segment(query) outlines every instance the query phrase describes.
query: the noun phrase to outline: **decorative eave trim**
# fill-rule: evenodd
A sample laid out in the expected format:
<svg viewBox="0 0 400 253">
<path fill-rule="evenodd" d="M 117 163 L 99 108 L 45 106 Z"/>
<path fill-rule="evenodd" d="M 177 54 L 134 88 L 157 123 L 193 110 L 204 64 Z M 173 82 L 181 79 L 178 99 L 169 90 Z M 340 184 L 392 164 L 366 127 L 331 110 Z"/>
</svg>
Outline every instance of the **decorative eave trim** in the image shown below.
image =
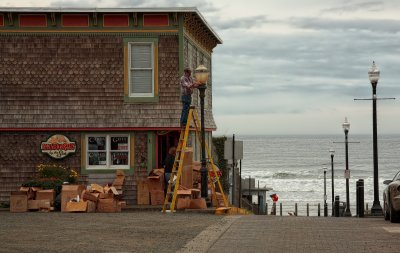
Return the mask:
<svg viewBox="0 0 400 253">
<path fill-rule="evenodd" d="M 8 30 L 0 30 L 0 36 L 28 36 L 32 35 L 39 36 L 63 36 L 65 37 L 78 35 L 93 36 L 107 36 L 130 37 L 143 37 L 166 36 L 172 36 L 170 35 L 178 36 L 178 31 L 172 30 L 168 31 L 160 30 L 156 32 L 152 31 L 133 31 L 135 32 L 129 31 L 112 31 L 114 30 L 108 31 L 77 31 L 78 30 L 72 31 L 64 32 L 32 31 L 25 31 L 27 30 L 17 32 Z"/>
<path fill-rule="evenodd" d="M 69 132 L 78 132 L 97 131 L 95 132 L 102 131 L 156 131 L 179 131 L 182 129 L 179 127 L 127 127 L 129 128 L 123 127 L 118 127 L 114 128 L 0 128 L 0 132 L 53 132 L 57 131 L 60 132 L 64 132 L 68 131 Z M 215 128 L 205 128 L 206 131 L 214 131 L 217 129 Z"/>
<path fill-rule="evenodd" d="M 184 31 L 184 34 L 186 38 L 187 39 L 191 42 L 190 43 L 194 44 L 198 49 L 208 57 L 211 59 L 212 55 L 212 51 L 208 50 L 203 46 L 196 41 L 190 34 L 186 33 L 186 31 Z"/>
</svg>

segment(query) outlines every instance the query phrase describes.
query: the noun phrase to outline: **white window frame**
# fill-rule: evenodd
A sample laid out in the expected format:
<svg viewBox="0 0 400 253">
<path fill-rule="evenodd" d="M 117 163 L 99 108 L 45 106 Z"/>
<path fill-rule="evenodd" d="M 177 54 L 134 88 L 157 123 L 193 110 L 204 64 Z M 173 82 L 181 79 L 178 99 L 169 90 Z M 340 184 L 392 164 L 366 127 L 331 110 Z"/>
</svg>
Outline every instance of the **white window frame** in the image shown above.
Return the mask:
<svg viewBox="0 0 400 253">
<path fill-rule="evenodd" d="M 154 97 L 155 92 L 154 91 L 155 82 L 154 78 L 154 43 L 152 42 L 128 42 L 128 71 L 129 69 L 128 75 L 129 97 Z M 131 71 L 137 69 L 135 70 L 142 69 L 147 70 L 151 69 L 152 71 L 152 86 L 151 88 L 152 92 L 150 93 L 133 93 L 132 90 L 131 75 Z M 139 45 L 150 45 L 151 47 L 151 68 L 132 68 L 131 63 L 132 63 L 131 58 L 132 58 L 131 49 L 134 44 Z"/>
<path fill-rule="evenodd" d="M 97 170 L 118 169 L 130 169 L 130 152 L 131 154 L 130 145 L 130 138 L 129 134 L 88 134 L 85 136 L 86 148 L 85 152 L 86 160 L 86 168 L 89 170 Z M 89 151 L 90 153 L 88 142 L 89 137 L 106 137 L 106 150 L 98 152 L 106 152 L 106 165 L 89 165 Z M 113 137 L 127 137 L 128 141 L 128 147 L 127 151 L 112 151 L 111 148 L 111 138 Z M 111 153 L 114 152 L 128 152 L 128 165 L 111 165 Z M 93 152 L 94 150 L 90 151 Z"/>
</svg>

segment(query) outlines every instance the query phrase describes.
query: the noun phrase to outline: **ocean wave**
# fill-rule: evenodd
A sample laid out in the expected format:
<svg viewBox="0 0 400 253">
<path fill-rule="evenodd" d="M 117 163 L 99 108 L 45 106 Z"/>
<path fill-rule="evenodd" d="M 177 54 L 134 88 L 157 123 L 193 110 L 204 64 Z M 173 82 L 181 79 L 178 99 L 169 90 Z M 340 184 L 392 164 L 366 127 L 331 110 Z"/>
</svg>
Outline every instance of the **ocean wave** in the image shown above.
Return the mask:
<svg viewBox="0 0 400 253">
<path fill-rule="evenodd" d="M 299 176 L 297 173 L 281 172 L 277 172 L 272 175 L 272 178 L 281 179 L 294 179 L 299 178 L 300 174 Z"/>
</svg>

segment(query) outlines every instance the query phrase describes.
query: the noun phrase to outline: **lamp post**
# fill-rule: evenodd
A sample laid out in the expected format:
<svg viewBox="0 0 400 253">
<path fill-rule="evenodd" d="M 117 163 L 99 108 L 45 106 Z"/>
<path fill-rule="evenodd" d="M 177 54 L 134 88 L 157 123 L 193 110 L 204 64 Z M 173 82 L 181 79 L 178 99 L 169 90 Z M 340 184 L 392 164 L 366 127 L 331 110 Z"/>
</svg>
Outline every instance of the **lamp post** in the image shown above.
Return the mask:
<svg viewBox="0 0 400 253">
<path fill-rule="evenodd" d="M 196 68 L 195 72 L 195 76 L 196 80 L 199 84 L 200 97 L 201 115 L 201 167 L 200 171 L 201 175 L 201 197 L 207 198 L 208 194 L 208 174 L 206 158 L 205 153 L 205 141 L 204 106 L 204 101 L 205 95 L 206 85 L 209 75 L 209 71 L 205 66 L 201 64 Z"/>
<path fill-rule="evenodd" d="M 331 156 L 331 181 L 332 187 L 331 192 L 332 190 L 332 216 L 334 216 L 334 165 L 333 160 L 335 151 L 334 151 L 332 147 L 329 151 L 329 152 Z"/>
<path fill-rule="evenodd" d="M 327 167 L 323 167 L 324 177 L 324 217 L 327 217 L 328 215 L 328 208 L 327 201 L 326 186 L 326 179 Z"/>
<path fill-rule="evenodd" d="M 373 205 L 371 209 L 371 214 L 374 216 L 379 216 L 383 214 L 379 199 L 378 170 L 378 157 L 377 134 L 377 122 L 376 99 L 377 101 L 376 93 L 376 89 L 380 74 L 379 70 L 376 66 L 374 61 L 370 69 L 369 67 L 368 73 L 369 79 L 371 83 L 372 87 L 373 115 L 373 154 L 374 174 L 373 172 L 374 178 L 374 196 Z"/>
<path fill-rule="evenodd" d="M 348 162 L 348 133 L 350 128 L 350 124 L 347 120 L 347 116 L 345 119 L 345 121 L 342 125 L 345 135 L 345 153 L 346 167 L 345 171 L 346 185 L 346 207 L 345 211 L 344 216 L 351 216 L 350 206 L 349 187 L 349 182 L 350 174 Z"/>
</svg>

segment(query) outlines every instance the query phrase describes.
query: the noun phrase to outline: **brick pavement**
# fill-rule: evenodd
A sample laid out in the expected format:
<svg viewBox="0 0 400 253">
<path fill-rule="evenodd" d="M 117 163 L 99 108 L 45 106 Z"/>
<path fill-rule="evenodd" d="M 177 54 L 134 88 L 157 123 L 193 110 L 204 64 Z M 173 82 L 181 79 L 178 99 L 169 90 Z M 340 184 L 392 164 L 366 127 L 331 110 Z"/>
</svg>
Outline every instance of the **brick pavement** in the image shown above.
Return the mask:
<svg viewBox="0 0 400 253">
<path fill-rule="evenodd" d="M 262 216 L 243 216 L 235 218 L 231 217 L 228 223 L 216 233 L 215 228 L 211 227 L 205 230 L 201 233 L 193 240 L 187 244 L 182 252 L 220 252 L 294 252 L 299 253 L 308 252 L 350 252 L 354 253 L 363 252 L 377 252 L 381 253 L 386 252 L 391 253 L 400 252 L 400 224 L 394 224 L 387 222 L 382 218 L 362 218 L 308 217 L 284 217 Z M 210 231 L 215 240 L 204 240 L 204 235 L 209 234 Z"/>
</svg>

